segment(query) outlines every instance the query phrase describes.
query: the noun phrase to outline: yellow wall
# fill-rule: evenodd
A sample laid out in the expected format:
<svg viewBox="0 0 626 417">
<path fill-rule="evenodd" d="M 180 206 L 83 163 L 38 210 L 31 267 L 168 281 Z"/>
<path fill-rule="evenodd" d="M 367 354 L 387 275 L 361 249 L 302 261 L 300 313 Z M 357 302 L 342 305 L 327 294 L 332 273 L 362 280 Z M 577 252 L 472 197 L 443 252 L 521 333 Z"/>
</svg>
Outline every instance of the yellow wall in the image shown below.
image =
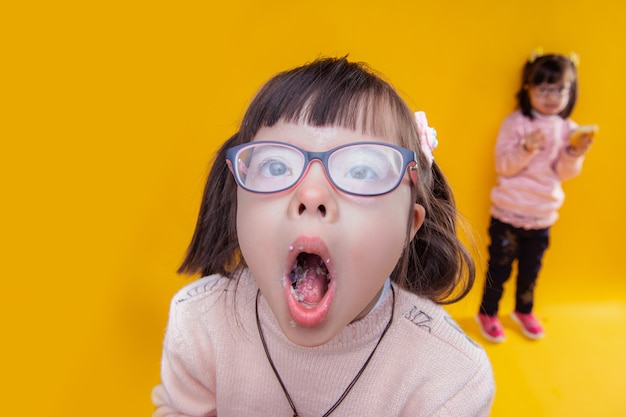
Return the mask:
<svg viewBox="0 0 626 417">
<path fill-rule="evenodd" d="M 590 287 L 590 294 L 603 292 L 607 283 L 622 285 L 626 209 L 626 175 L 624 129 L 626 3 L 620 0 L 401 1 L 321 0 L 317 2 L 236 0 L 220 3 L 208 1 L 60 1 L 54 2 L 8 2 L 0 15 L 1 56 L 0 169 L 2 200 L 0 211 L 2 298 L 1 394 L 3 415 L 60 416 L 138 416 L 151 414 L 149 391 L 158 380 L 160 348 L 170 295 L 186 281 L 174 274 L 192 232 L 207 164 L 216 146 L 234 130 L 252 94 L 272 74 L 324 55 L 345 55 L 367 62 L 386 75 L 415 109 L 423 109 L 439 132 L 440 146 L 435 155 L 453 184 L 460 208 L 478 235 L 480 251 L 484 254 L 489 189 L 493 181 L 492 150 L 499 122 L 512 110 L 521 64 L 532 49 L 580 53 L 580 100 L 573 117 L 581 123 L 599 123 L 601 131 L 580 177 L 566 184 L 567 200 L 555 231 L 545 274 L 561 285 Z"/>
</svg>

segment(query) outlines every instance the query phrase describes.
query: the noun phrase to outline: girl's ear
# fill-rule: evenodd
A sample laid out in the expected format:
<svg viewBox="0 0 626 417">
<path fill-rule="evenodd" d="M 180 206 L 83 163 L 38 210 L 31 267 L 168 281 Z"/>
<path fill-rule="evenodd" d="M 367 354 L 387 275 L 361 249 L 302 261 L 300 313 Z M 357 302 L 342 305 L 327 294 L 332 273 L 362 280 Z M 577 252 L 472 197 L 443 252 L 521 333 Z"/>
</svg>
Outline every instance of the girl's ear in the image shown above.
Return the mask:
<svg viewBox="0 0 626 417">
<path fill-rule="evenodd" d="M 423 206 L 419 204 L 414 204 L 413 209 L 413 222 L 411 232 L 411 241 L 419 229 L 422 225 L 424 221 L 425 217 L 425 210 Z"/>
</svg>

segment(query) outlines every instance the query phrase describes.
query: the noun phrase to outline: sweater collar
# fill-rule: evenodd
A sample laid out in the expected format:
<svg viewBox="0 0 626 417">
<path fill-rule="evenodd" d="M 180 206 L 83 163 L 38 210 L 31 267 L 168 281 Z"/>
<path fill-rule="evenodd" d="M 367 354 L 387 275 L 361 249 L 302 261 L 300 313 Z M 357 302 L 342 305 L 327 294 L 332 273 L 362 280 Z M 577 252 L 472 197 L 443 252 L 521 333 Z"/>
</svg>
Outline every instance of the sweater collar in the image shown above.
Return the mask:
<svg viewBox="0 0 626 417">
<path fill-rule="evenodd" d="M 555 120 L 560 118 L 562 117 L 557 114 L 555 115 L 545 115 L 538 112 L 534 110 L 531 110 L 532 113 L 535 118 L 543 120 Z"/>
<path fill-rule="evenodd" d="M 344 327 L 337 336 L 324 345 L 310 348 L 297 345 L 290 341 L 281 331 L 266 300 L 261 296 L 259 304 L 259 314 L 261 322 L 266 332 L 267 339 L 279 339 L 281 344 L 299 349 L 309 349 L 313 351 L 317 350 L 321 352 L 326 351 L 343 350 L 350 347 L 355 348 L 375 342 L 379 337 L 387 323 L 392 311 L 393 296 L 390 290 L 392 284 L 389 280 L 389 284 L 386 283 L 380 298 L 376 306 L 363 318 Z M 396 292 L 400 291 L 396 287 Z"/>
</svg>

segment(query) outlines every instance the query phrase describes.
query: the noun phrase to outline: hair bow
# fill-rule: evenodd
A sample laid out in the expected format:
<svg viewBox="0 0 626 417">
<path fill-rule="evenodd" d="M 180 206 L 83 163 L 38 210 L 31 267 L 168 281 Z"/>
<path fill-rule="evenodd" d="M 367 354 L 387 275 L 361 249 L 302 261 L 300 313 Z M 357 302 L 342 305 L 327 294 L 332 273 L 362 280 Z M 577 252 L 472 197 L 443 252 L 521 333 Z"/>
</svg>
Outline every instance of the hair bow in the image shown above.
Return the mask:
<svg viewBox="0 0 626 417">
<path fill-rule="evenodd" d="M 532 64 L 538 58 L 542 57 L 544 53 L 543 51 L 543 47 L 539 46 L 532 51 L 529 57 L 528 62 Z"/>
<path fill-rule="evenodd" d="M 569 54 L 569 58 L 570 60 L 574 66 L 574 67 L 578 67 L 580 63 L 580 58 L 578 54 L 576 52 L 572 51 Z"/>
<path fill-rule="evenodd" d="M 419 137 L 421 150 L 426 156 L 431 166 L 434 159 L 433 153 L 434 149 L 438 146 L 437 134 L 436 130 L 428 125 L 426 114 L 422 111 L 417 111 L 419 112 L 415 112 L 415 119 L 417 123 Z"/>
</svg>

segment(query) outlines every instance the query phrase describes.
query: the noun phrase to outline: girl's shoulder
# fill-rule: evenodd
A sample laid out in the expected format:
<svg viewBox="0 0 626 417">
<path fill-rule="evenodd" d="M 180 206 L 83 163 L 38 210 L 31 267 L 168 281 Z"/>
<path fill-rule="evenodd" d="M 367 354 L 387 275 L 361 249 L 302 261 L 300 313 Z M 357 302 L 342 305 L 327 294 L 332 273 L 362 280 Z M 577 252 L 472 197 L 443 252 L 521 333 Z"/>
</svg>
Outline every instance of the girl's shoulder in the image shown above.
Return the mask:
<svg viewBox="0 0 626 417">
<path fill-rule="evenodd" d="M 472 362 L 483 362 L 487 359 L 483 347 L 470 338 L 444 308 L 430 300 L 407 291 L 400 289 L 398 300 L 398 314 L 400 318 L 400 324 L 406 331 L 408 337 L 419 340 L 422 346 L 430 345 L 434 348 L 441 348 L 445 345 L 452 347 Z"/>
<path fill-rule="evenodd" d="M 228 333 L 234 331 L 239 315 L 238 307 L 249 305 L 255 299 L 257 287 L 247 271 L 244 271 L 239 278 L 230 278 L 220 275 L 205 276 L 181 288 L 171 299 L 169 314 L 169 332 L 173 334 L 186 335 L 195 334 L 199 337 L 207 337 L 208 332 L 215 333 Z M 179 336 L 183 338 L 188 336 Z"/>
<path fill-rule="evenodd" d="M 571 130 L 573 130 L 579 127 L 579 124 L 570 118 L 566 118 L 568 119 L 564 119 L 564 124 Z"/>
<path fill-rule="evenodd" d="M 503 123 L 512 123 L 514 122 L 519 123 L 523 121 L 531 121 L 531 119 L 523 114 L 520 110 L 515 110 L 507 115 L 504 119 Z"/>
<path fill-rule="evenodd" d="M 176 305 L 183 303 L 189 303 L 199 301 L 202 299 L 227 291 L 233 280 L 218 274 L 203 277 L 182 287 L 174 296 L 172 302 Z"/>
<path fill-rule="evenodd" d="M 500 132 L 522 132 L 530 128 L 533 123 L 533 120 L 523 114 L 520 110 L 516 110 L 505 117 L 502 122 L 500 126 Z"/>
<path fill-rule="evenodd" d="M 443 307 L 429 300 L 400 289 L 397 304 L 398 317 L 396 330 L 393 334 L 394 352 L 388 356 L 395 355 L 403 368 L 405 375 L 410 375 L 414 382 L 405 385 L 415 387 L 412 396 L 424 403 L 435 400 L 431 395 L 444 395 L 446 404 L 438 410 L 446 409 L 453 415 L 486 415 L 494 395 L 494 384 L 493 369 L 484 348 L 469 337 Z M 445 388 L 441 388 L 441 381 L 445 381 Z M 481 411 L 467 411 L 473 408 Z"/>
<path fill-rule="evenodd" d="M 245 269 L 238 278 L 231 278 L 218 274 L 203 277 L 182 287 L 172 298 L 172 308 L 193 308 L 192 306 L 196 304 L 206 305 L 212 304 L 230 296 L 234 299 L 235 293 L 245 296 L 247 294 L 256 294 L 256 287 L 254 282 L 250 276 L 249 272 Z"/>
</svg>

